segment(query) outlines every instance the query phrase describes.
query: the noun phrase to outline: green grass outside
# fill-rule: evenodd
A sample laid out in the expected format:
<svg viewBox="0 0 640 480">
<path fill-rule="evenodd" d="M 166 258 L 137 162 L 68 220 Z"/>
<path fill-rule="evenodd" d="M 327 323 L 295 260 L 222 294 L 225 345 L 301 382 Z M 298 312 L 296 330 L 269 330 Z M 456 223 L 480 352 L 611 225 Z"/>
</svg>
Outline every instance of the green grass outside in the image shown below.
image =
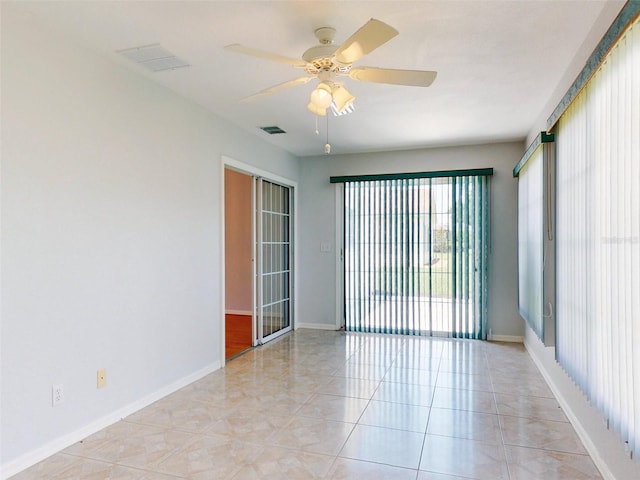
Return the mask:
<svg viewBox="0 0 640 480">
<path fill-rule="evenodd" d="M 451 258 L 451 254 L 447 252 L 439 252 L 433 254 L 434 263 L 431 265 L 424 265 L 414 268 L 409 274 L 406 269 L 403 275 L 398 276 L 398 269 L 385 268 L 382 272 L 375 273 L 373 279 L 374 291 L 378 294 L 384 294 L 393 295 L 402 294 L 431 295 L 437 297 L 451 297 L 451 287 L 452 267 L 450 264 Z M 384 286 L 380 277 L 387 277 L 386 285 Z"/>
</svg>

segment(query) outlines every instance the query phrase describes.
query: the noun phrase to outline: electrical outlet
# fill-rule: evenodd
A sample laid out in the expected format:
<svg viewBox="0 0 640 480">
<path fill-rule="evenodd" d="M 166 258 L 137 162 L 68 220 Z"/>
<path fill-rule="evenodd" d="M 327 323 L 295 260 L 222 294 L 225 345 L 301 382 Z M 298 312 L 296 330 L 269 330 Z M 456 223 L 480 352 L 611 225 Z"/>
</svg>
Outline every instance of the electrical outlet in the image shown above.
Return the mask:
<svg viewBox="0 0 640 480">
<path fill-rule="evenodd" d="M 107 380 L 107 372 L 106 368 L 102 368 L 97 371 L 97 388 L 102 388 L 106 386 Z"/>
<path fill-rule="evenodd" d="M 56 406 L 64 402 L 64 389 L 63 384 L 54 384 L 56 385 L 52 385 L 52 406 Z"/>
</svg>

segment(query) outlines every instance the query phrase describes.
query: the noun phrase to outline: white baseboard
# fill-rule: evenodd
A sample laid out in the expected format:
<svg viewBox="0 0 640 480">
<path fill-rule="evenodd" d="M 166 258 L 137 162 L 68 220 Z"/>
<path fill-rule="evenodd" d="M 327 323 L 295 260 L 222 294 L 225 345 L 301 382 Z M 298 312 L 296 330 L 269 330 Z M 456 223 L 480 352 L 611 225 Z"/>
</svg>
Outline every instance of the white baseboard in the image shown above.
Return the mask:
<svg viewBox="0 0 640 480">
<path fill-rule="evenodd" d="M 524 343 L 524 337 L 522 336 L 500 335 L 493 335 L 489 338 L 488 339 L 489 341 L 504 342 L 520 343 Z"/>
<path fill-rule="evenodd" d="M 240 310 L 225 310 L 225 314 L 235 315 L 252 316 L 252 312 L 249 310 L 250 311 Z"/>
<path fill-rule="evenodd" d="M 294 329 L 307 329 L 326 330 L 330 330 L 335 331 L 339 329 L 333 324 L 310 323 L 297 322 Z"/>
<path fill-rule="evenodd" d="M 527 330 L 524 344 L 526 349 L 552 391 L 598 469 L 605 480 L 640 479 L 640 463 L 630 459 L 629 454 L 625 452 L 625 447 L 620 437 L 612 431 L 607 429 L 602 415 L 589 403 L 584 395 L 573 382 L 555 360 L 553 347 L 545 347 L 529 327 L 525 326 Z"/>
<path fill-rule="evenodd" d="M 75 431 L 60 437 L 36 449 L 26 453 L 15 459 L 0 466 L 0 480 L 4 480 L 28 468 L 83 439 L 117 422 L 149 405 L 221 368 L 220 362 L 216 362 L 176 381 L 144 397 L 80 428 Z"/>
</svg>

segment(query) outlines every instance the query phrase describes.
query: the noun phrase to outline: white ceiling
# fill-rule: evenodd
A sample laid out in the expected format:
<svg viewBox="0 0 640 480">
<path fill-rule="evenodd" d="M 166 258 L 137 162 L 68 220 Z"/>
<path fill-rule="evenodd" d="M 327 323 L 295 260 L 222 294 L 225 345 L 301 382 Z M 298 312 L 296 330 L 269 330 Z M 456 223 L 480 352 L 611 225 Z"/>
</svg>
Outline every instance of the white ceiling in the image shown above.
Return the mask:
<svg viewBox="0 0 640 480">
<path fill-rule="evenodd" d="M 21 8 L 29 8 L 41 21 L 95 51 L 192 100 L 239 127 L 299 156 L 322 154 L 327 121 L 320 116 L 320 136 L 315 135 L 315 116 L 306 109 L 313 82 L 247 103 L 238 103 L 239 99 L 276 84 L 301 76 L 301 72 L 290 66 L 225 51 L 222 47 L 235 42 L 295 58 L 317 43 L 313 33 L 316 28 L 329 25 L 337 29 L 335 43 L 339 44 L 373 16 L 391 25 L 401 34 L 359 61 L 355 65 L 439 71 L 433 86 L 426 88 L 365 83 L 346 79 L 347 88 L 356 96 L 356 110 L 353 114 L 328 119 L 333 154 L 524 139 L 545 107 L 574 56 L 605 9 L 605 1 L 340 1 L 226 1 L 175 2 L 159 1 L 20 2 Z M 192 66 L 152 74 L 120 57 L 117 50 L 158 43 Z M 276 124 L 288 133 L 270 136 L 257 128 Z"/>
</svg>

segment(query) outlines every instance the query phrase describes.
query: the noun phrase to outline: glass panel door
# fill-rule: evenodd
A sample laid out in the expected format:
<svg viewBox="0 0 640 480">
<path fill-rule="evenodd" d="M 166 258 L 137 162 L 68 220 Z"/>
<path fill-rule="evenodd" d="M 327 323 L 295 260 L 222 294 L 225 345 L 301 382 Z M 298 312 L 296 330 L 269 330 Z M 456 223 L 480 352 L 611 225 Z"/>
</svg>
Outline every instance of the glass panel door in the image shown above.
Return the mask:
<svg viewBox="0 0 640 480">
<path fill-rule="evenodd" d="M 354 181 L 346 183 L 344 189 L 344 256 L 345 324 L 346 330 L 417 335 L 443 335 L 461 338 L 486 338 L 489 220 L 488 215 L 488 176 L 454 176 L 449 177 Z"/>
<path fill-rule="evenodd" d="M 262 343 L 289 331 L 291 327 L 291 188 L 262 179 L 258 179 L 258 236 L 257 249 L 259 253 L 257 277 L 258 281 L 257 291 L 258 295 L 258 341 Z"/>
</svg>

